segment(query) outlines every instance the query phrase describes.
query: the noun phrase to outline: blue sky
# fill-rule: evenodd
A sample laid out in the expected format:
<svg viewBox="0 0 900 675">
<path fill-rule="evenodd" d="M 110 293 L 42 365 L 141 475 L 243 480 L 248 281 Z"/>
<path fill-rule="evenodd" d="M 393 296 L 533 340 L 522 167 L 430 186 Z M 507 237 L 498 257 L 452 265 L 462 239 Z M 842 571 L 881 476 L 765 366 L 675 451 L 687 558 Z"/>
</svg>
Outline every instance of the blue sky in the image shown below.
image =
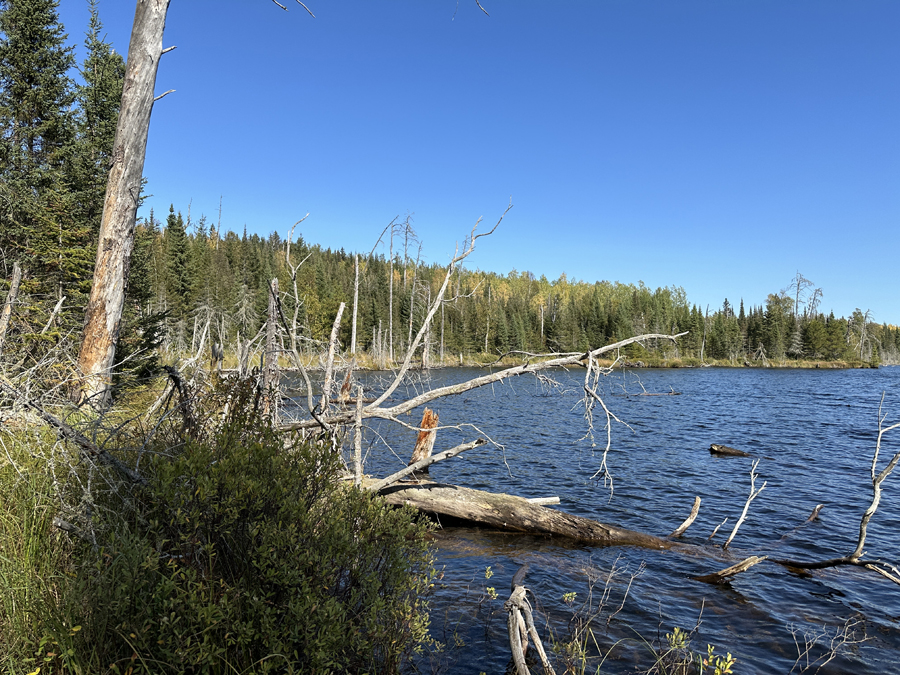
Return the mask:
<svg viewBox="0 0 900 675">
<path fill-rule="evenodd" d="M 315 20 L 294 0 L 283 0 L 287 13 L 270 0 L 172 0 L 164 43 L 178 48 L 162 58 L 156 91 L 177 90 L 154 107 L 145 173 L 155 213 L 164 217 L 169 205 L 216 222 L 221 195 L 223 228 L 286 235 L 292 223 L 308 212 L 303 237 L 329 247 L 368 251 L 391 218 L 411 214 L 428 262 L 444 262 L 480 216 L 491 226 L 512 198 L 514 206 L 495 236 L 482 240 L 469 266 L 503 273 L 528 270 L 539 276 L 683 286 L 691 302 L 718 308 L 724 300 L 760 305 L 799 271 L 824 291 L 823 307 L 840 315 L 871 308 L 876 321 L 900 324 L 900 38 L 900 4 L 893 0 L 848 2 L 823 0 L 534 2 L 526 0 L 482 0 L 489 17 L 471 0 L 364 2 L 307 1 Z M 99 0 L 107 38 L 126 54 L 134 8 L 133 0 Z M 87 0 L 62 0 L 59 12 L 73 42 L 81 43 L 88 16 Z"/>
</svg>

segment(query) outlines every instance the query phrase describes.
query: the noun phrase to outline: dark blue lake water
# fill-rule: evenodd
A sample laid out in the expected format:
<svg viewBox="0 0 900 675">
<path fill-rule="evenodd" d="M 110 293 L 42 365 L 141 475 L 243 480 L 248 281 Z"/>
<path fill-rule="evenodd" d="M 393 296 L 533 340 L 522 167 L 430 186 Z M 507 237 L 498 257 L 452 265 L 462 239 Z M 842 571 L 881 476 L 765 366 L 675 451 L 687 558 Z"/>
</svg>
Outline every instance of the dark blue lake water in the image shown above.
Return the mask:
<svg viewBox="0 0 900 675">
<path fill-rule="evenodd" d="M 608 463 L 616 486 L 612 497 L 602 481 L 593 480 L 606 441 L 603 414 L 596 421 L 597 450 L 590 448 L 581 400 L 582 371 L 554 373 L 562 388 L 549 387 L 530 376 L 434 403 L 442 425 L 470 424 L 503 446 L 479 448 L 430 468 L 433 480 L 528 497 L 559 496 L 561 510 L 665 537 L 686 518 L 695 495 L 703 498 L 700 515 L 681 540 L 698 547 L 692 551 L 658 552 L 626 547 L 603 548 L 574 545 L 555 539 L 449 527 L 436 535 L 438 567 L 444 571 L 432 599 L 432 634 L 447 645 L 442 673 L 504 673 L 510 660 L 502 603 L 509 594 L 509 581 L 521 564 L 531 564 L 526 581 L 538 600 L 539 626 L 565 639 L 574 611 L 604 605 L 594 625 L 597 642 L 604 652 L 617 643 L 600 672 L 624 674 L 652 664 L 649 651 L 635 637 L 656 641 L 676 626 L 691 629 L 701 620 L 693 645 L 704 652 L 708 643 L 737 656 L 736 674 L 801 672 L 794 635 L 807 631 L 833 632 L 848 620 L 860 620 L 856 637 L 868 639 L 827 664 L 819 673 L 900 674 L 900 587 L 866 570 L 842 567 L 801 576 L 767 560 L 719 587 L 691 579 L 721 569 L 753 554 L 806 560 L 839 557 L 855 549 L 860 517 L 872 499 L 870 468 L 877 433 L 879 401 L 884 390 L 887 424 L 900 421 L 900 367 L 869 370 L 707 369 L 625 371 L 606 377 L 603 396 L 610 409 L 631 428 L 614 423 Z M 885 481 L 882 502 L 870 524 L 866 547 L 868 558 L 900 564 L 900 470 Z M 371 429 L 365 472 L 382 476 L 407 464 L 415 433 L 382 423 Z M 761 457 L 756 486 L 767 483 L 726 554 L 721 549 L 749 494 L 751 459 L 711 457 L 710 443 L 727 444 Z M 483 370 L 452 369 L 429 372 L 394 398 L 483 374 Z M 480 435 L 474 428 L 439 431 L 435 452 Z M 900 449 L 900 429 L 885 438 L 880 467 Z M 632 574 L 637 574 L 619 613 L 608 623 L 607 616 L 618 609 Z M 817 521 L 803 525 L 816 504 L 825 504 Z M 728 522 L 709 545 L 706 537 L 727 517 Z M 642 392 L 680 392 L 679 396 L 632 396 Z M 486 598 L 487 586 L 496 588 L 498 600 Z M 562 595 L 575 592 L 575 600 L 567 605 Z M 376 389 L 377 374 L 363 377 Z M 407 418 L 415 426 L 422 411 Z M 810 662 L 823 652 L 814 647 Z"/>
</svg>

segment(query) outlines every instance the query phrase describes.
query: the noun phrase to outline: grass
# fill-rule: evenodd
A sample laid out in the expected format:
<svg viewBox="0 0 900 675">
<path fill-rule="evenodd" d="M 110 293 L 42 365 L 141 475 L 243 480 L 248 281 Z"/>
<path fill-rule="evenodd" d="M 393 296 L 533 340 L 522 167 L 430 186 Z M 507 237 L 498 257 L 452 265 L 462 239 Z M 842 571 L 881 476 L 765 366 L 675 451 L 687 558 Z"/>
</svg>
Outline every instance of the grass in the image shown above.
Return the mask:
<svg viewBox="0 0 900 675">
<path fill-rule="evenodd" d="M 54 441 L 42 434 L 29 438 L 23 433 L 0 436 L 0 560 L 0 641 L 5 647 L 0 663 L 4 671 L 11 673 L 25 672 L 22 667 L 35 662 L 36 648 L 45 632 L 47 622 L 66 582 L 65 571 L 72 546 L 67 537 L 52 524 L 59 505 L 52 498 L 52 478 L 43 462 L 32 453 L 33 443 L 53 445 Z"/>
</svg>

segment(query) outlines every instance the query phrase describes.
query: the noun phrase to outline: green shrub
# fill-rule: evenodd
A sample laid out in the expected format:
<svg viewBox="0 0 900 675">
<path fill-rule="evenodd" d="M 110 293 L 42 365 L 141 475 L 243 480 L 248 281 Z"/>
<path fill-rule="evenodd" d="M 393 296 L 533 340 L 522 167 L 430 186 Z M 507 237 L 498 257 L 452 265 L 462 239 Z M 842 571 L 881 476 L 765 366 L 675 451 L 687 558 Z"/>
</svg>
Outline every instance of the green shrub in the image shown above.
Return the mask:
<svg viewBox="0 0 900 675">
<path fill-rule="evenodd" d="M 117 514 L 95 523 L 102 545 L 96 548 L 84 543 L 78 550 L 78 573 L 63 601 L 62 614 L 68 618 L 51 630 L 41 652 L 54 654 L 53 667 L 72 672 L 264 673 L 269 672 L 396 672 L 413 650 L 427 639 L 428 618 L 423 598 L 433 575 L 431 554 L 425 539 L 426 526 L 417 524 L 411 511 L 390 509 L 381 499 L 340 483 L 341 460 L 329 444 L 282 438 L 255 414 L 253 396 L 237 391 L 229 407 L 235 411 L 216 432 L 201 440 L 185 439 L 175 451 L 168 442 L 141 468 L 150 479 L 150 486 L 110 504 Z"/>
</svg>

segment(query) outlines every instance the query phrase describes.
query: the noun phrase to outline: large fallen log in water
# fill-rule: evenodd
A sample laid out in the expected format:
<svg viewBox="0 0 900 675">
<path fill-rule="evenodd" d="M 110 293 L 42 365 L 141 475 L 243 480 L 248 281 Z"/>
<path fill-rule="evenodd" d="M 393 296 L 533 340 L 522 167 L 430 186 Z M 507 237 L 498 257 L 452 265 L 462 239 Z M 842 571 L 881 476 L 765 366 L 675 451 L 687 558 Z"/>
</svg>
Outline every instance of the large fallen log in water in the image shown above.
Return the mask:
<svg viewBox="0 0 900 675">
<path fill-rule="evenodd" d="M 673 543 L 651 535 L 616 527 L 535 504 L 521 497 L 504 494 L 492 493 L 446 484 L 431 482 L 412 484 L 394 484 L 380 491 L 388 503 L 395 505 L 409 505 L 428 514 L 465 520 L 477 524 L 508 531 L 559 536 L 597 545 L 630 545 L 656 549 L 668 549 L 673 547 Z"/>
</svg>

